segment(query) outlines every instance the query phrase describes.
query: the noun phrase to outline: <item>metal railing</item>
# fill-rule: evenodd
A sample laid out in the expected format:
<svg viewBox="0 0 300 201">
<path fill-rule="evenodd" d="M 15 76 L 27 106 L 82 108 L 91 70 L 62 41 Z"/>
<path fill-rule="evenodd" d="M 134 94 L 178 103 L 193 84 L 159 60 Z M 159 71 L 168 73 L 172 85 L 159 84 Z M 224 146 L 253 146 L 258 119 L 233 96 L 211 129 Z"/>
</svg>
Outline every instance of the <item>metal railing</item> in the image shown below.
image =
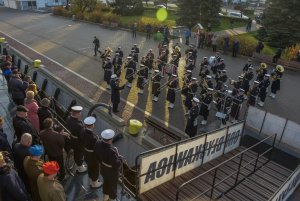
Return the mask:
<svg viewBox="0 0 300 201">
<path fill-rule="evenodd" d="M 176 201 L 180 199 L 181 192 L 192 183 L 198 180 L 204 176 L 208 174 L 213 173 L 212 183 L 210 187 L 196 196 L 190 200 L 195 200 L 200 197 L 205 195 L 212 199 L 216 199 L 220 198 L 231 190 L 243 181 L 248 177 L 254 173 L 270 161 L 274 147 L 275 142 L 277 134 L 272 135 L 268 137 L 253 145 L 245 150 L 234 156 L 228 159 L 216 166 L 188 181 L 179 186 L 176 193 Z M 230 174 L 216 183 L 216 181 L 218 174 L 218 170 L 225 164 L 237 158 L 239 157 L 238 166 L 237 170 L 234 171 Z M 245 161 L 248 163 L 243 164 L 243 160 L 246 152 L 253 149 L 257 147 L 271 138 L 273 138 L 272 142 L 271 147 L 266 150 L 262 153 L 257 153 L 254 159 L 249 161 Z M 216 187 L 228 180 L 230 177 L 234 179 L 233 185 L 228 189 L 223 192 L 219 195 L 213 198 L 214 191 Z M 253 170 L 251 170 L 249 174 L 244 175 L 243 179 L 239 179 L 242 170 L 249 166 L 253 166 Z M 259 159 L 267 154 L 269 153 L 267 160 L 260 165 L 258 165 Z M 184 201 L 188 200 L 185 197 Z M 233 178 L 235 174 L 235 178 Z"/>
<path fill-rule="evenodd" d="M 210 147 L 207 146 L 207 136 L 214 133 L 224 129 L 224 128 L 214 130 L 205 134 L 197 136 L 167 145 L 141 153 L 136 158 L 135 165 L 137 174 L 136 179 L 136 195 L 139 195 L 139 181 L 140 177 L 142 177 L 150 173 L 152 173 L 167 167 L 171 165 L 171 170 L 174 170 L 173 179 L 176 177 L 176 167 L 179 162 L 185 160 L 189 157 L 193 157 L 198 155 L 203 156 L 201 159 L 201 164 L 202 166 L 204 160 L 206 151 L 213 149 L 218 146 L 227 144 L 228 139 L 227 139 L 229 128 L 242 123 L 245 124 L 245 123 L 246 122 L 242 121 L 237 123 L 233 124 L 227 128 L 225 139 L 224 141 L 220 143 L 216 143 L 216 144 Z M 139 169 L 139 165 L 138 163 L 139 159 L 146 155 L 157 153 L 171 147 L 176 147 L 175 156 L 173 162 L 171 162 L 167 164 L 142 174 L 140 174 Z M 180 159 L 177 158 L 178 154 L 178 145 L 191 141 L 196 140 L 205 137 L 204 144 L 205 146 L 199 151 L 189 156 L 180 158 Z M 225 154 L 225 150 L 226 146 L 224 146 L 224 148 L 221 156 Z M 243 133 L 243 131 L 236 137 L 242 137 Z M 230 137 L 229 140 L 233 140 Z M 244 125 L 243 128 L 244 130 Z"/>
</svg>

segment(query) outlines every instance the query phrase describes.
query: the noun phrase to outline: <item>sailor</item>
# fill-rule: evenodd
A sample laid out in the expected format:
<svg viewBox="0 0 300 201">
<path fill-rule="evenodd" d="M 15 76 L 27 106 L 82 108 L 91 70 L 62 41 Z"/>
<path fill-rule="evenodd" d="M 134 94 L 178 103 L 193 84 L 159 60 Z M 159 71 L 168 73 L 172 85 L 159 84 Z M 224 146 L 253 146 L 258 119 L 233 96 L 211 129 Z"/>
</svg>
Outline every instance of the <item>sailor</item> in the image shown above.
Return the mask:
<svg viewBox="0 0 300 201">
<path fill-rule="evenodd" d="M 192 101 L 196 94 L 198 88 L 197 79 L 198 78 L 192 78 L 190 83 L 186 86 L 187 88 L 187 92 L 185 101 L 185 105 L 187 109 L 187 115 L 190 111 L 192 106 Z"/>
<path fill-rule="evenodd" d="M 178 87 L 178 79 L 177 75 L 173 74 L 172 75 L 169 80 L 167 86 L 168 86 L 167 97 L 167 101 L 169 101 L 169 108 L 173 109 L 174 107 L 175 99 L 176 95 L 176 91 Z"/>
<path fill-rule="evenodd" d="M 224 84 L 227 82 L 228 78 L 227 73 L 226 75 L 227 71 L 228 70 L 223 69 L 225 70 L 219 70 L 216 76 L 216 78 L 215 78 L 217 83 L 215 88 L 216 90 L 220 90 L 222 89 Z"/>
<path fill-rule="evenodd" d="M 83 136 L 82 141 L 84 148 L 85 157 L 87 164 L 89 180 L 89 185 L 93 188 L 99 188 L 102 184 L 103 183 L 99 181 L 99 166 L 96 155 L 94 151 L 95 144 L 99 138 L 96 133 L 94 133 L 96 118 L 92 116 L 89 116 L 84 119 L 84 123 L 85 127 L 82 131 L 81 135 Z"/>
<path fill-rule="evenodd" d="M 204 65 L 200 67 L 199 75 L 201 79 L 204 79 L 208 74 L 209 76 L 210 72 L 208 69 L 208 65 Z"/>
<path fill-rule="evenodd" d="M 231 111 L 230 115 L 233 121 L 234 122 L 238 120 L 243 101 L 244 101 L 244 94 L 245 90 L 241 88 L 240 88 L 237 93 L 236 95 L 235 93 L 232 104 Z"/>
<path fill-rule="evenodd" d="M 260 82 L 264 79 L 265 74 L 267 74 L 267 64 L 265 63 L 261 63 L 260 66 L 256 71 L 257 76 L 256 80 Z"/>
<path fill-rule="evenodd" d="M 158 97 L 160 93 L 160 89 L 161 73 L 160 74 L 159 70 L 154 70 L 154 76 L 150 79 L 152 79 L 152 87 L 153 101 L 157 102 L 158 101 Z"/>
<path fill-rule="evenodd" d="M 248 58 L 247 63 L 244 65 L 243 70 L 244 73 L 248 72 L 250 66 L 251 67 L 253 68 L 252 61 L 252 59 L 250 58 Z"/>
<path fill-rule="evenodd" d="M 122 69 L 122 65 L 123 61 L 122 63 L 122 58 L 119 53 L 116 53 L 114 58 L 112 62 L 114 69 L 114 74 L 116 74 L 118 78 L 119 77 L 120 77 L 122 71 L 121 67 Z"/>
<path fill-rule="evenodd" d="M 134 61 L 137 62 L 138 62 L 138 58 L 140 51 L 138 47 L 137 48 L 137 44 L 134 44 L 134 45 L 131 50 L 132 52 L 132 56 Z"/>
<path fill-rule="evenodd" d="M 239 89 L 243 87 L 244 78 L 245 77 L 241 75 L 239 76 L 238 77 L 238 81 L 234 81 L 233 83 L 233 87 L 234 87 L 232 91 L 232 95 L 234 96 L 238 93 Z"/>
<path fill-rule="evenodd" d="M 193 60 L 191 59 L 189 59 L 187 65 L 185 66 L 185 70 L 188 70 L 193 71 L 194 67 L 195 67 L 194 64 Z"/>
<path fill-rule="evenodd" d="M 206 93 L 208 88 L 212 88 L 212 89 L 214 88 L 213 83 L 211 79 L 212 79 L 212 76 L 208 75 L 204 78 L 206 79 L 202 79 L 199 85 L 201 89 L 201 90 L 200 94 L 204 94 Z"/>
<path fill-rule="evenodd" d="M 180 56 L 179 58 L 178 54 L 172 53 L 172 58 L 170 62 L 170 63 L 174 65 L 178 68 L 179 64 Z"/>
<path fill-rule="evenodd" d="M 211 104 L 213 100 L 213 88 L 208 88 L 206 94 L 202 94 L 200 98 L 201 105 L 200 110 L 200 115 L 203 116 L 203 120 L 201 122 L 202 125 L 206 125 L 207 124 L 207 120 L 209 115 L 210 107 L 211 109 Z"/>
<path fill-rule="evenodd" d="M 248 91 L 249 97 L 248 104 L 252 106 L 256 106 L 256 103 L 258 95 L 260 90 L 259 87 L 259 83 L 258 81 L 254 81 L 253 85 L 254 86 L 250 87 L 249 93 Z"/>
<path fill-rule="evenodd" d="M 192 71 L 190 70 L 186 70 L 186 71 L 183 78 L 183 84 L 181 92 L 182 95 L 186 96 L 188 91 L 188 86 L 192 78 Z"/>
<path fill-rule="evenodd" d="M 268 88 L 270 84 L 270 74 L 265 74 L 264 77 L 264 79 L 260 82 L 259 87 L 260 88 L 259 95 L 260 101 L 258 103 L 259 106 L 263 107 L 264 105 L 265 100 L 267 93 Z"/>
<path fill-rule="evenodd" d="M 107 89 L 110 90 L 110 80 L 111 78 L 113 65 L 112 64 L 111 59 L 112 58 L 108 57 L 106 62 L 105 63 L 104 68 L 103 66 L 104 72 L 104 81 L 106 81 L 107 85 Z"/>
<path fill-rule="evenodd" d="M 227 67 L 226 66 L 224 62 L 224 59 L 220 59 L 220 62 L 216 65 L 216 69 L 217 71 L 219 70 L 223 70 Z"/>
<path fill-rule="evenodd" d="M 118 56 L 122 59 L 124 54 L 122 50 L 121 51 L 121 47 L 118 47 L 118 48 L 115 53 L 120 55 Z"/>
<path fill-rule="evenodd" d="M 203 59 L 201 63 L 200 62 L 200 67 L 204 67 L 205 65 L 209 65 L 208 58 L 207 57 L 203 57 Z"/>
<path fill-rule="evenodd" d="M 84 150 L 81 142 L 82 142 L 81 132 L 83 128 L 83 123 L 81 120 L 81 112 L 83 108 L 80 106 L 74 106 L 72 107 L 71 108 L 71 115 L 68 117 L 67 122 L 67 127 L 70 132 L 71 140 L 71 145 L 74 151 L 74 160 L 77 167 L 77 171 L 80 173 L 86 172 L 87 171 L 87 167 L 83 164 L 84 158 Z"/>
<path fill-rule="evenodd" d="M 111 91 L 111 101 L 113 105 L 113 112 L 115 113 L 119 112 L 118 109 L 118 105 L 120 102 L 120 90 L 124 89 L 125 85 L 121 86 L 119 86 L 119 79 L 116 74 L 113 74 L 111 77 L 111 83 L 110 81 Z"/>
<path fill-rule="evenodd" d="M 192 100 L 192 105 L 188 118 L 185 130 L 185 134 L 186 132 L 190 137 L 194 137 L 197 133 L 197 129 L 198 125 L 197 119 L 199 114 L 200 109 L 199 108 L 199 104 L 200 102 L 198 98 L 194 97 Z"/>
<path fill-rule="evenodd" d="M 136 63 L 137 62 L 133 61 L 132 57 L 127 57 L 128 60 L 124 67 L 124 68 L 128 68 L 126 69 L 126 73 L 125 77 L 127 81 L 127 87 L 131 88 L 132 86 L 132 82 L 134 78 L 134 75 L 136 71 Z"/>
<path fill-rule="evenodd" d="M 146 56 L 148 62 L 147 63 L 147 67 L 151 70 L 152 70 L 154 61 L 154 54 L 152 50 L 153 49 L 149 49 L 149 51 Z"/>
<path fill-rule="evenodd" d="M 110 129 L 105 129 L 101 134 L 102 141 L 98 140 L 95 145 L 95 153 L 99 162 L 101 167 L 101 171 L 100 171 L 103 178 L 103 192 L 104 196 L 103 201 L 116 201 L 117 199 L 117 186 L 119 175 L 120 169 L 123 163 L 122 160 L 122 156 L 119 155 L 118 150 L 114 145 L 113 147 L 113 137 L 115 136 L 115 132 L 114 131 Z"/>
<path fill-rule="evenodd" d="M 144 85 L 147 81 L 148 73 L 148 69 L 145 65 L 141 64 L 140 63 L 140 68 L 137 73 L 138 78 L 137 81 L 137 87 L 141 90 L 137 93 L 140 94 L 142 95 L 144 92 Z"/>
<path fill-rule="evenodd" d="M 271 85 L 271 94 L 269 96 L 274 99 L 275 99 L 276 93 L 276 92 L 280 90 L 280 81 L 282 77 L 284 70 L 283 66 L 279 65 L 278 64 L 274 70 L 274 71 L 271 75 L 272 84 Z"/>
</svg>

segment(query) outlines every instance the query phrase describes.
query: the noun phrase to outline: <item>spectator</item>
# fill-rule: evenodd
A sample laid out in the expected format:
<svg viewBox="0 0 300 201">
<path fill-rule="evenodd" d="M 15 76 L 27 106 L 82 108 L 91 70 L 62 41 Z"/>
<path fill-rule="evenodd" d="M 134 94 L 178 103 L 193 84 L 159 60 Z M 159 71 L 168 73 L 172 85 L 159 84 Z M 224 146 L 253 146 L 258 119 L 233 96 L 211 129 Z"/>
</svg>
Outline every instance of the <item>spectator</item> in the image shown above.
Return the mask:
<svg viewBox="0 0 300 201">
<path fill-rule="evenodd" d="M 9 88 L 12 95 L 12 98 L 15 104 L 18 105 L 24 105 L 25 91 L 29 85 L 30 84 L 26 81 L 22 81 L 22 80 L 18 71 L 17 70 L 13 70 L 13 73 L 11 78 L 9 81 Z"/>
<path fill-rule="evenodd" d="M 4 119 L 1 115 L 0 118 L 0 151 L 5 151 L 9 153 L 9 157 L 12 158 L 12 150 L 10 145 L 7 139 L 7 135 L 4 133 L 3 128 L 4 123 Z"/>
<path fill-rule="evenodd" d="M 132 30 L 132 38 L 136 38 L 137 24 L 138 23 L 133 23 L 131 28 Z"/>
<path fill-rule="evenodd" d="M 5 78 L 7 82 L 8 84 L 12 73 L 11 63 L 9 62 L 5 62 L 2 68 L 2 71 Z"/>
<path fill-rule="evenodd" d="M 213 52 L 216 52 L 217 48 L 218 37 L 215 33 L 212 39 L 212 46 Z"/>
<path fill-rule="evenodd" d="M 206 42 L 207 49 L 208 48 L 210 48 L 212 44 L 213 32 L 211 32 L 211 31 L 207 33 Z"/>
<path fill-rule="evenodd" d="M 43 147 L 39 145 L 35 145 L 29 148 L 29 150 L 30 156 L 26 156 L 23 163 L 24 169 L 28 179 L 30 186 L 31 191 L 31 195 L 34 201 L 41 201 L 38 190 L 37 181 L 38 176 L 42 173 L 42 166 L 44 162 L 41 159 L 42 154 L 43 156 Z"/>
<path fill-rule="evenodd" d="M 234 19 L 232 18 L 230 18 L 230 27 L 233 31 L 234 27 Z"/>
<path fill-rule="evenodd" d="M 276 52 L 273 58 L 273 63 L 277 63 L 281 56 L 283 49 L 282 48 L 278 48 L 276 51 Z"/>
<path fill-rule="evenodd" d="M 232 57 L 237 57 L 237 54 L 239 49 L 239 45 L 240 45 L 238 40 L 236 39 L 235 38 L 233 43 L 232 50 Z"/>
<path fill-rule="evenodd" d="M 150 39 L 151 37 L 151 30 L 152 28 L 150 24 L 148 23 L 146 26 L 147 39 Z"/>
<path fill-rule="evenodd" d="M 204 49 L 202 48 L 204 48 L 205 40 L 205 34 L 204 30 L 200 32 L 199 39 L 199 44 L 198 48 Z"/>
<path fill-rule="evenodd" d="M 225 51 L 222 53 L 227 54 L 227 50 L 229 49 L 229 42 L 230 40 L 228 35 L 225 35 L 223 41 L 224 39 L 224 45 L 223 49 Z"/>
<path fill-rule="evenodd" d="M 185 31 L 185 40 L 186 38 L 185 44 L 188 45 L 189 45 L 189 38 L 191 37 L 191 33 L 190 29 L 189 29 Z"/>
<path fill-rule="evenodd" d="M 300 50 L 299 50 L 296 57 L 296 61 L 299 62 L 300 62 Z"/>
<path fill-rule="evenodd" d="M 31 199 L 28 193 L 27 192 L 24 184 L 16 172 L 12 167 L 11 165 L 7 163 L 5 158 L 3 152 L 0 152 L 0 189 L 1 195 L 0 199 L 4 201 L 31 201 Z"/>
<path fill-rule="evenodd" d="M 163 29 L 163 31 L 164 41 L 162 41 L 166 44 L 169 43 L 169 39 L 168 39 L 170 34 L 169 30 L 167 26 L 166 25 Z"/>
<path fill-rule="evenodd" d="M 261 42 L 261 39 L 256 47 L 256 53 L 260 54 L 263 49 L 264 49 L 264 45 L 262 41 Z"/>
<path fill-rule="evenodd" d="M 34 96 L 35 98 L 38 94 L 38 91 L 37 86 L 32 80 L 29 84 L 28 88 L 24 91 L 26 92 L 29 91 L 33 91 L 34 92 Z"/>
<path fill-rule="evenodd" d="M 30 192 L 30 186 L 28 182 L 27 176 L 24 170 L 23 162 L 25 157 L 30 155 L 29 150 L 30 147 L 32 143 L 32 138 L 31 134 L 27 133 L 26 133 L 22 135 L 20 143 L 16 143 L 14 146 L 13 150 L 14 164 L 15 167 L 18 172 L 18 174 L 24 183 L 28 192 Z"/>
<path fill-rule="evenodd" d="M 13 126 L 15 131 L 15 135 L 17 138 L 17 142 L 19 142 L 21 138 L 22 134 L 26 133 L 30 133 L 32 135 L 33 139 L 33 144 L 37 144 L 39 139 L 38 138 L 38 133 L 35 129 L 34 127 L 27 118 L 28 109 L 25 107 L 21 105 L 20 104 L 17 108 L 16 115 L 13 119 Z"/>
<path fill-rule="evenodd" d="M 41 107 L 39 107 L 38 112 L 37 112 L 39 120 L 40 130 L 43 130 L 44 129 L 44 125 L 43 123 L 46 118 L 50 118 L 52 119 L 53 117 L 51 112 L 49 108 L 50 104 L 50 100 L 47 98 L 43 98 L 40 103 L 41 105 Z"/>
<path fill-rule="evenodd" d="M 58 163 L 54 161 L 49 161 L 51 162 L 47 162 L 42 166 L 44 174 L 43 172 L 38 178 L 37 181 L 40 196 L 42 201 L 66 201 L 66 197 L 63 186 L 54 178 L 56 177 L 58 170 L 59 172 L 59 167 Z"/>
<path fill-rule="evenodd" d="M 46 118 L 43 123 L 45 128 L 40 134 L 40 137 L 45 148 L 45 152 L 51 161 L 55 161 L 59 164 L 60 168 L 59 180 L 63 180 L 65 176 L 64 160 L 63 155 L 63 151 L 65 144 L 65 136 L 53 130 L 53 120 L 50 118 Z"/>
<path fill-rule="evenodd" d="M 34 126 L 35 130 L 39 132 L 40 128 L 39 123 L 39 118 L 37 113 L 39 108 L 39 107 L 35 99 L 34 98 L 34 92 L 32 91 L 27 91 L 26 94 L 25 102 L 25 106 L 28 110 L 27 118 L 31 123 Z"/>
</svg>

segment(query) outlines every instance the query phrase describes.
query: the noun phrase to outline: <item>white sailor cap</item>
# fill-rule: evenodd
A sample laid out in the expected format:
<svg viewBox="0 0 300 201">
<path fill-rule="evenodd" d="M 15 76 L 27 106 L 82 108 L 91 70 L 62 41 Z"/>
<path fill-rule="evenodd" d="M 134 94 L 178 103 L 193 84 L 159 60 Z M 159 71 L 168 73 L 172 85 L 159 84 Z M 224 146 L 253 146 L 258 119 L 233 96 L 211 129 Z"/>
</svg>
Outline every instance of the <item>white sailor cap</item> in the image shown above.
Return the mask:
<svg viewBox="0 0 300 201">
<path fill-rule="evenodd" d="M 172 77 L 177 77 L 177 75 L 176 74 L 172 74 Z"/>
<path fill-rule="evenodd" d="M 194 77 L 190 79 L 193 81 L 197 81 L 197 78 Z"/>
<path fill-rule="evenodd" d="M 252 62 L 252 59 L 250 58 L 248 58 L 248 62 Z"/>
<path fill-rule="evenodd" d="M 111 58 L 109 57 L 107 57 L 107 60 L 111 60 Z"/>
<path fill-rule="evenodd" d="M 140 67 L 144 67 L 145 65 L 144 64 L 140 64 Z"/>
<path fill-rule="evenodd" d="M 248 69 L 251 70 L 255 69 L 254 68 L 250 66 Z"/>
<path fill-rule="evenodd" d="M 203 59 L 207 59 L 207 57 L 203 57 Z"/>
<path fill-rule="evenodd" d="M 224 59 L 222 59 L 219 61 L 224 61 Z"/>
<path fill-rule="evenodd" d="M 264 76 L 266 77 L 270 77 L 270 74 L 265 74 Z"/>
<path fill-rule="evenodd" d="M 226 73 L 228 71 L 224 69 L 225 70 L 222 70 L 220 71 Z"/>
<path fill-rule="evenodd" d="M 259 84 L 261 82 L 258 81 L 254 81 L 254 84 Z"/>
<path fill-rule="evenodd" d="M 227 90 L 225 91 L 229 94 L 232 94 L 232 90 Z"/>
<path fill-rule="evenodd" d="M 243 79 L 245 77 L 241 76 L 238 76 L 239 79 Z"/>
<path fill-rule="evenodd" d="M 137 46 L 137 44 L 134 44 L 134 46 Z"/>
<path fill-rule="evenodd" d="M 239 88 L 239 92 L 245 92 L 245 90 L 241 88 Z"/>
<path fill-rule="evenodd" d="M 194 52 L 190 51 L 187 53 L 191 54 Z"/>
<path fill-rule="evenodd" d="M 114 79 L 118 77 L 116 76 L 118 75 L 114 74 L 112 76 L 111 74 L 111 79 Z"/>
<path fill-rule="evenodd" d="M 177 57 L 177 55 L 175 54 L 171 55 L 174 57 Z"/>
<path fill-rule="evenodd" d="M 84 124 L 87 125 L 92 125 L 96 122 L 96 118 L 92 116 L 89 116 L 84 119 Z"/>
<path fill-rule="evenodd" d="M 194 60 L 190 59 L 188 60 L 191 62 Z"/>
<path fill-rule="evenodd" d="M 194 97 L 192 100 L 197 103 L 199 103 L 200 102 L 198 98 Z"/>
<path fill-rule="evenodd" d="M 213 76 L 207 75 L 206 78 L 211 79 L 212 77 Z"/>
<path fill-rule="evenodd" d="M 154 70 L 155 73 L 159 73 L 159 70 Z"/>
<path fill-rule="evenodd" d="M 210 88 L 206 89 L 209 91 L 213 91 L 215 89 Z"/>
<path fill-rule="evenodd" d="M 165 53 L 167 51 L 162 51 L 162 53 Z"/>
<path fill-rule="evenodd" d="M 108 140 L 112 139 L 115 135 L 115 134 L 114 130 L 110 129 L 105 129 L 107 130 L 102 131 L 101 136 L 104 140 Z"/>
<path fill-rule="evenodd" d="M 130 56 L 128 56 L 127 59 L 132 59 L 132 57 Z"/>
<path fill-rule="evenodd" d="M 152 52 L 152 49 L 150 49 L 148 50 Z"/>
<path fill-rule="evenodd" d="M 192 73 L 192 71 L 190 70 L 186 70 L 187 73 Z"/>
<path fill-rule="evenodd" d="M 189 45 L 189 47 L 193 47 L 193 45 Z"/>
<path fill-rule="evenodd" d="M 120 54 L 119 53 L 115 53 L 116 56 Z"/>
<path fill-rule="evenodd" d="M 82 111 L 83 107 L 81 106 L 75 106 L 71 107 L 71 110 L 74 111 L 78 112 Z"/>
<path fill-rule="evenodd" d="M 165 45 L 164 43 L 163 47 L 167 47 L 166 43 Z"/>
</svg>

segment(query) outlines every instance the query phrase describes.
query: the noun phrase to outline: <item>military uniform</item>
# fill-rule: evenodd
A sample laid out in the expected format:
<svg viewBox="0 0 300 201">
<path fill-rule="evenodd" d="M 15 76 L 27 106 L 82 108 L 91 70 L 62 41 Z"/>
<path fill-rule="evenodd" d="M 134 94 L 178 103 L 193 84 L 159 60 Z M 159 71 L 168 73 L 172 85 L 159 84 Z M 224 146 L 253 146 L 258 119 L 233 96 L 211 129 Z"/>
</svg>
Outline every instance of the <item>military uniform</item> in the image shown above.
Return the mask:
<svg viewBox="0 0 300 201">
<path fill-rule="evenodd" d="M 267 94 L 267 90 L 270 84 L 269 76 L 267 73 L 265 76 L 266 78 L 262 81 L 260 82 L 259 87 L 260 88 L 259 95 L 260 100 L 258 104 L 259 106 L 263 106 L 264 104 L 265 99 Z"/>
<path fill-rule="evenodd" d="M 31 192 L 32 197 L 34 201 L 41 201 L 41 199 L 38 191 L 37 180 L 38 176 L 42 173 L 43 173 L 42 168 L 42 166 L 44 162 L 41 160 L 32 160 L 30 156 L 26 156 L 23 163 L 24 165 L 24 169 L 29 180 L 29 181 Z"/>
<path fill-rule="evenodd" d="M 170 106 L 168 107 L 173 108 L 174 106 L 176 94 L 176 90 L 178 86 L 178 84 L 177 75 L 174 80 L 174 77 L 173 80 L 170 80 L 167 86 L 168 86 L 167 95 L 167 101 L 171 102 L 170 103 Z"/>
<path fill-rule="evenodd" d="M 156 69 L 155 74 L 151 79 L 152 79 L 152 93 L 154 97 L 153 96 L 153 101 L 157 101 L 158 99 L 158 97 L 160 93 L 160 88 L 161 84 L 160 83 L 161 79 L 161 75 Z"/>
<path fill-rule="evenodd" d="M 137 86 L 140 90 L 139 94 L 143 94 L 144 87 L 144 83 L 145 83 L 148 77 L 148 67 L 144 65 L 140 65 L 140 68 L 137 73 L 138 78 L 137 81 Z"/>
<path fill-rule="evenodd" d="M 182 95 L 187 96 L 188 88 L 190 82 L 192 78 L 192 72 L 189 70 L 188 69 L 184 75 L 183 80 L 183 84 L 181 92 Z"/>
<path fill-rule="evenodd" d="M 55 179 L 53 180 L 49 180 L 43 173 L 38 176 L 37 183 L 39 191 L 38 191 L 42 201 L 66 201 L 66 197 L 63 186 Z"/>
<path fill-rule="evenodd" d="M 190 137 L 194 137 L 197 133 L 197 129 L 198 125 L 197 118 L 199 114 L 199 110 L 200 111 L 198 103 L 197 104 L 197 105 L 191 107 L 187 122 L 186 128 L 185 129 L 185 133 L 187 133 Z M 198 98 L 197 100 L 199 101 Z"/>
<path fill-rule="evenodd" d="M 237 93 L 234 97 L 232 104 L 231 111 L 231 115 L 230 113 L 231 117 L 235 120 L 238 120 L 243 101 L 244 101 L 244 95 L 240 93 Z M 243 93 L 245 92 L 243 91 L 242 91 Z"/>
<path fill-rule="evenodd" d="M 95 145 L 95 153 L 97 157 L 101 167 L 101 174 L 104 180 L 103 185 L 104 200 L 108 200 L 107 195 L 111 200 L 116 199 L 117 195 L 117 186 L 119 175 L 120 169 L 122 165 L 122 160 L 120 156 L 116 147 L 115 147 L 111 144 L 105 141 L 103 141 L 106 140 L 102 134 L 108 130 L 113 131 L 109 129 L 107 129 L 101 133 L 101 137 L 104 139 L 101 141 L 97 141 Z"/>
<path fill-rule="evenodd" d="M 275 98 L 276 92 L 280 90 L 280 81 L 282 77 L 283 73 L 278 71 L 279 70 L 275 70 L 271 75 L 272 82 L 271 85 L 271 92 L 270 96 L 273 98 Z"/>
<path fill-rule="evenodd" d="M 189 85 L 188 87 L 187 85 L 187 92 L 185 102 L 185 106 L 186 106 L 188 110 L 190 110 L 192 106 L 192 101 L 196 93 L 198 88 L 198 84 L 195 82 L 193 83 L 192 81 Z"/>
<path fill-rule="evenodd" d="M 119 55 L 119 57 L 116 57 L 114 58 L 112 63 L 114 67 L 114 74 L 118 75 L 116 76 L 119 77 L 120 77 L 122 70 L 121 72 L 122 65 L 123 61 L 122 63 L 122 59 Z"/>
<path fill-rule="evenodd" d="M 123 67 L 126 68 L 126 73 L 125 77 L 128 82 L 128 85 L 126 86 L 131 87 L 132 82 L 134 78 L 134 74 L 136 71 L 136 64 L 135 62 L 131 60 L 131 61 L 128 62 L 126 66 Z"/>
<path fill-rule="evenodd" d="M 248 103 L 249 105 L 254 106 L 256 105 L 257 97 L 259 93 L 260 89 L 259 90 L 259 85 L 255 85 L 257 86 L 252 86 L 254 87 L 250 88 L 249 93 L 249 98 Z"/>
<path fill-rule="evenodd" d="M 201 96 L 201 100 L 200 115 L 203 116 L 203 120 L 201 124 L 205 124 L 204 125 L 208 122 L 207 121 L 209 115 L 210 107 L 211 102 L 212 104 L 213 98 L 213 97 L 211 93 L 206 93 L 208 94 L 204 94 Z M 208 91 L 211 91 L 212 90 L 210 87 Z"/>
<path fill-rule="evenodd" d="M 113 112 L 118 112 L 118 105 L 120 102 L 120 90 L 124 89 L 125 85 L 124 85 L 120 87 L 119 84 L 119 80 L 115 78 L 113 78 L 110 83 L 111 89 L 111 101 L 113 105 Z"/>
<path fill-rule="evenodd" d="M 112 73 L 112 70 L 113 66 L 111 61 L 110 60 L 109 58 L 108 61 L 105 63 L 104 68 L 104 81 L 106 81 L 108 86 L 109 86 Z"/>
</svg>

